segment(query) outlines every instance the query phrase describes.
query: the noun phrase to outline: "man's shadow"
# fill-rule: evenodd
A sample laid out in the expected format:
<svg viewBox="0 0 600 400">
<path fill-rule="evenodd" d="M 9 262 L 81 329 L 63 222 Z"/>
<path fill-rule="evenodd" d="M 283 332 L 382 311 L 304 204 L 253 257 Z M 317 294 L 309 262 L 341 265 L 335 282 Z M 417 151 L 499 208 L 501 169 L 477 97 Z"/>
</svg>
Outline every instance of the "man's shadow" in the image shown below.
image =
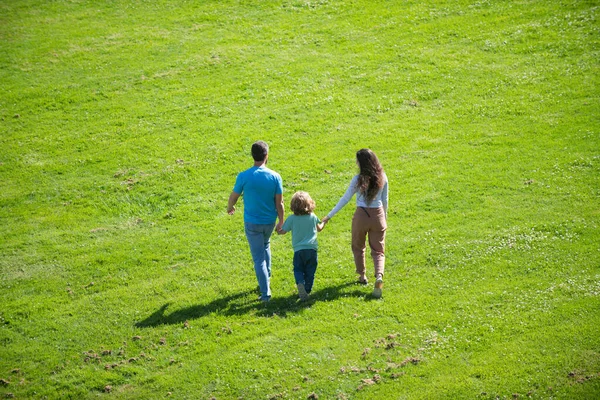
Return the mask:
<svg viewBox="0 0 600 400">
<path fill-rule="evenodd" d="M 329 301 L 344 297 L 362 297 L 367 299 L 371 297 L 364 290 L 359 290 L 357 283 L 351 282 L 321 289 L 312 293 L 308 301 L 299 301 L 297 295 L 292 295 L 285 297 L 274 297 L 267 303 L 263 303 L 256 299 L 257 291 L 249 290 L 214 300 L 207 304 L 200 304 L 176 310 L 165 316 L 169 303 L 165 304 L 145 319 L 136 323 L 136 327 L 153 327 L 164 325 L 180 324 L 190 320 L 197 319 L 212 314 L 217 314 L 229 316 L 237 316 L 246 314 L 256 309 L 256 315 L 263 316 L 277 315 L 281 317 L 286 317 L 288 313 L 298 313 L 311 306 L 318 301 Z M 352 290 L 347 289 L 351 287 L 356 287 Z"/>
</svg>

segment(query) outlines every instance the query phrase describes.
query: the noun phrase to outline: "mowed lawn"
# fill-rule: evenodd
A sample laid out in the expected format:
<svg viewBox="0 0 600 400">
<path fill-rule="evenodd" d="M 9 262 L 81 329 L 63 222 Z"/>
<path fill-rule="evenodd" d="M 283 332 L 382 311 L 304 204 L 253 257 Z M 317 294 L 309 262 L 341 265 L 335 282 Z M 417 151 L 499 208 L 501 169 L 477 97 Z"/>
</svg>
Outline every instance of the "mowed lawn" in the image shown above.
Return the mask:
<svg viewBox="0 0 600 400">
<path fill-rule="evenodd" d="M 0 397 L 44 399 L 118 398 L 123 399 L 591 399 L 600 398 L 600 33 L 598 1 L 385 0 L 172 1 L 0 0 Z M 350 244 L 352 202 L 319 233 L 319 265 L 311 302 L 298 302 L 292 271 L 291 237 L 273 236 L 272 302 L 262 305 L 243 228 L 243 206 L 231 217 L 225 210 L 237 173 L 251 166 L 250 145 L 258 139 L 270 143 L 269 166 L 283 177 L 286 212 L 293 192 L 305 189 L 317 202 L 316 214 L 322 218 L 336 203 L 357 171 L 354 156 L 359 148 L 371 148 L 380 158 L 390 183 L 385 284 L 381 301 L 371 298 L 372 286 L 357 286 Z"/>
</svg>

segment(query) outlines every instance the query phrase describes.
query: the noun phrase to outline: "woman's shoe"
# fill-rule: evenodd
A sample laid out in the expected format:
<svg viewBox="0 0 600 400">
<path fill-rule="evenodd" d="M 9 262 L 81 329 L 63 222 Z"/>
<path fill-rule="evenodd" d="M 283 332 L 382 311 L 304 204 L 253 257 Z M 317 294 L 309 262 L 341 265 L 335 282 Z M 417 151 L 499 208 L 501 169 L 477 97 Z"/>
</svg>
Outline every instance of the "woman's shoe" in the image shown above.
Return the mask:
<svg viewBox="0 0 600 400">
<path fill-rule="evenodd" d="M 368 281 L 366 277 L 367 276 L 359 276 L 357 283 L 363 285 L 368 285 Z"/>
<path fill-rule="evenodd" d="M 373 292 L 373 297 L 378 299 L 382 297 L 383 280 L 380 278 L 378 278 L 375 283 L 374 289 Z"/>
</svg>

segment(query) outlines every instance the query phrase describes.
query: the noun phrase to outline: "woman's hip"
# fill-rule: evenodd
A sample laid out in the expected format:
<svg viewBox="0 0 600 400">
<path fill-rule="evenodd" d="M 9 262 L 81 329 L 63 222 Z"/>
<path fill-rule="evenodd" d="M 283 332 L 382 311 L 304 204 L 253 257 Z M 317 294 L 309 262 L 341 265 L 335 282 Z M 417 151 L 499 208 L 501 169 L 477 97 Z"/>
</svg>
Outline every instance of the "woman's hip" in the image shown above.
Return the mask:
<svg viewBox="0 0 600 400">
<path fill-rule="evenodd" d="M 387 224 L 383 207 L 372 208 L 364 207 L 359 207 L 356 208 L 353 218 L 353 225 L 359 225 L 373 229 L 384 230 L 387 228 Z"/>
</svg>

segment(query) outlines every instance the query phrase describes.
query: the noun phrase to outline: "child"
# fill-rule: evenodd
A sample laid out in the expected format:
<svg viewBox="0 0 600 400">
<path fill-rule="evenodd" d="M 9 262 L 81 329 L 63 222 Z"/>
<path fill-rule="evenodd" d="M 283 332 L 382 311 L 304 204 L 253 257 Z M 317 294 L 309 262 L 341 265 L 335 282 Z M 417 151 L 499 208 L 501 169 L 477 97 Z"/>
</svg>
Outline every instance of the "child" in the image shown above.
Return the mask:
<svg viewBox="0 0 600 400">
<path fill-rule="evenodd" d="M 299 191 L 294 194 L 291 200 L 291 209 L 294 214 L 289 216 L 285 221 L 279 234 L 284 234 L 290 231 L 292 232 L 292 243 L 294 251 L 293 270 L 299 296 L 302 301 L 308 300 L 313 284 L 318 262 L 317 253 L 317 232 L 323 231 L 324 225 L 315 214 L 312 213 L 316 206 L 315 203 L 307 192 Z"/>
</svg>

